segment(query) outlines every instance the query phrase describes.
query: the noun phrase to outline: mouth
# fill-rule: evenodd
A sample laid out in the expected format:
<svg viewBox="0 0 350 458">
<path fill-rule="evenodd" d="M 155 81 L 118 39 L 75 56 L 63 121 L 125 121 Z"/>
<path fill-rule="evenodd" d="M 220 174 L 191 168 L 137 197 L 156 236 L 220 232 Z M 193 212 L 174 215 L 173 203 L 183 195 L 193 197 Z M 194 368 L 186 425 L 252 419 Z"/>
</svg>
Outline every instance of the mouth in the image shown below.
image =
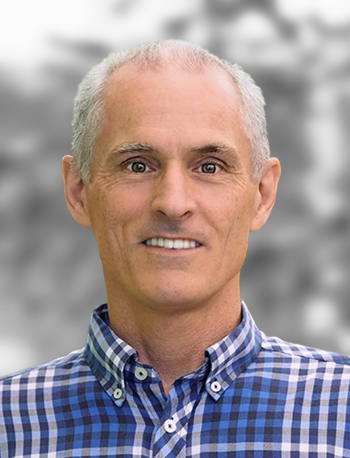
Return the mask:
<svg viewBox="0 0 350 458">
<path fill-rule="evenodd" d="M 191 239 L 180 239 L 182 238 L 174 239 L 158 237 L 154 237 L 141 242 L 145 245 L 149 247 L 157 247 L 165 249 L 178 250 L 185 250 L 194 249 L 203 246 L 198 242 Z"/>
</svg>

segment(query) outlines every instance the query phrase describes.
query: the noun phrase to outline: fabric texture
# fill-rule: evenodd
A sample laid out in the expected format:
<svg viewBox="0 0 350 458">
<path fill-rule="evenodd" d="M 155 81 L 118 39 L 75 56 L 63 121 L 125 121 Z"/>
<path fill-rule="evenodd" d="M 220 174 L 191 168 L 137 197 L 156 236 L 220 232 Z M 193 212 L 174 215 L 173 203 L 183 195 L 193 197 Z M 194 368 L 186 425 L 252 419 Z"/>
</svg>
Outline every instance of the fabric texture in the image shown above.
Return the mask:
<svg viewBox="0 0 350 458">
<path fill-rule="evenodd" d="M 242 301 L 242 320 L 239 326 L 223 339 L 206 350 L 204 364 L 197 370 L 176 380 L 166 398 L 158 375 L 152 367 L 139 362 L 137 351 L 115 335 L 109 327 L 108 309 L 105 303 L 93 312 L 86 347 L 64 357 L 4 378 L 0 383 L 0 458 L 21 457 L 198 457 L 204 458 L 225 457 L 288 458 L 307 457 L 311 458 L 350 457 L 350 358 L 285 342 L 277 338 L 268 337 L 257 328 L 245 304 Z"/>
</svg>

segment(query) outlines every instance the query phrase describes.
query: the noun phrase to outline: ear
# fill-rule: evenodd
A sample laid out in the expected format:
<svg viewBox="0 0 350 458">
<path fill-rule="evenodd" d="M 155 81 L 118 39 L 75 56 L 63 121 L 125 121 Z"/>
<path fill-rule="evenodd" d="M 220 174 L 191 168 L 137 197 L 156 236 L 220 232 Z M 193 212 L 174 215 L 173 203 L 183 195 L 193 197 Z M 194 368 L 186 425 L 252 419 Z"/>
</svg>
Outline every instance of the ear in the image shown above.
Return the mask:
<svg viewBox="0 0 350 458">
<path fill-rule="evenodd" d="M 68 155 L 63 157 L 62 162 L 62 175 L 64 186 L 65 199 L 69 210 L 75 220 L 84 227 L 91 227 L 91 223 L 89 215 L 86 197 L 86 193 L 85 184 L 82 180 L 76 164 L 76 159 L 73 157 Z"/>
<path fill-rule="evenodd" d="M 251 225 L 251 231 L 256 231 L 264 225 L 268 218 L 272 210 L 276 197 L 277 188 L 281 172 L 280 164 L 277 158 L 270 158 L 265 166 L 260 180 L 258 185 L 256 199 L 256 212 Z"/>
</svg>

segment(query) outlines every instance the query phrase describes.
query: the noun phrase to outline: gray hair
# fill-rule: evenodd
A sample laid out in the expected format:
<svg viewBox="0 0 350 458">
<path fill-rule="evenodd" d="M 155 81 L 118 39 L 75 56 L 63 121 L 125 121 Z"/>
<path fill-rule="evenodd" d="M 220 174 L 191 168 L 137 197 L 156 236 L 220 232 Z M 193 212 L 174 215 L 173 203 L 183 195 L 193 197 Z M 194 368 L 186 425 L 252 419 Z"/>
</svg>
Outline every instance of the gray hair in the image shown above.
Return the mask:
<svg viewBox="0 0 350 458">
<path fill-rule="evenodd" d="M 72 149 L 80 175 L 83 181 L 88 183 L 91 175 L 93 149 L 102 127 L 104 116 L 104 89 L 112 74 L 126 63 L 133 63 L 146 69 L 155 70 L 176 64 L 191 71 L 202 71 L 215 65 L 227 71 L 232 77 L 241 96 L 242 104 L 240 111 L 244 131 L 250 141 L 252 166 L 251 174 L 253 181 L 258 182 L 264 165 L 270 156 L 269 144 L 267 135 L 265 113 L 264 109 L 265 103 L 261 90 L 250 76 L 238 65 L 222 59 L 195 45 L 179 40 L 169 40 L 143 44 L 126 51 L 119 51 L 111 53 L 99 64 L 94 67 L 84 78 L 79 86 L 74 105 L 72 126 L 73 130 L 73 136 Z"/>
</svg>

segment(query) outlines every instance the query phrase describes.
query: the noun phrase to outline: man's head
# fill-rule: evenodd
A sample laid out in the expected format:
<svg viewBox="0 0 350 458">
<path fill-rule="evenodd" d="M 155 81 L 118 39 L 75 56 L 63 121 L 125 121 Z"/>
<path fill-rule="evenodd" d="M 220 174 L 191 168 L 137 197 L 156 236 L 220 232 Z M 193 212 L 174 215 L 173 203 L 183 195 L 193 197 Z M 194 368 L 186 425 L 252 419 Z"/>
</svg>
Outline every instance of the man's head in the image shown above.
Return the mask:
<svg viewBox="0 0 350 458">
<path fill-rule="evenodd" d="M 264 120 L 247 119 L 247 104 L 243 102 L 242 93 L 226 68 L 209 60 L 205 65 L 189 64 L 187 45 L 169 44 L 148 46 L 142 59 L 136 51 L 134 58 L 110 73 L 100 94 L 99 128 L 96 136 L 92 135 L 93 153 L 91 168 L 86 168 L 87 175 L 82 177 L 72 157 L 66 156 L 63 161 L 63 175 L 67 204 L 74 218 L 81 224 L 92 228 L 97 241 L 104 270 L 108 301 L 128 302 L 161 310 L 185 309 L 218 297 L 224 300 L 239 294 L 239 274 L 246 255 L 249 232 L 260 228 L 268 218 L 274 202 L 280 170 L 278 160 L 261 157 L 253 167 L 252 139 L 258 137 L 247 133 L 247 125 L 260 124 L 260 137 L 264 138 Z M 259 99 L 263 110 L 261 92 L 253 85 L 250 99 Z M 75 116 L 74 123 L 77 127 L 79 117 Z M 79 122 L 87 122 L 83 115 Z"/>
</svg>

